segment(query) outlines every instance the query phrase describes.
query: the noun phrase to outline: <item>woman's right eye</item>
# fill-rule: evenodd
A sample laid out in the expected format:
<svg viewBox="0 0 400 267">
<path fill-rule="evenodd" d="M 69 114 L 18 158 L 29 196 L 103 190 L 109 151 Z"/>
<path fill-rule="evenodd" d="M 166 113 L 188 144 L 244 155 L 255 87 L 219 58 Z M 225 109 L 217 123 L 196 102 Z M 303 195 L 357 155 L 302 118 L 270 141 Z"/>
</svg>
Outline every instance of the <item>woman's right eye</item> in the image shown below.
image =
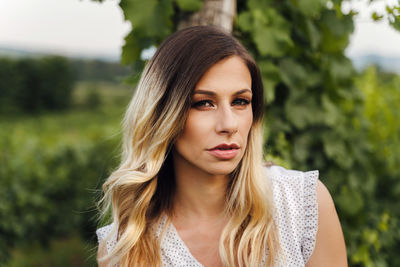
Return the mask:
<svg viewBox="0 0 400 267">
<path fill-rule="evenodd" d="M 203 100 L 195 102 L 192 106 L 196 108 L 200 108 L 205 107 L 205 108 L 209 107 L 213 107 L 213 105 L 211 101 L 209 100 Z"/>
</svg>

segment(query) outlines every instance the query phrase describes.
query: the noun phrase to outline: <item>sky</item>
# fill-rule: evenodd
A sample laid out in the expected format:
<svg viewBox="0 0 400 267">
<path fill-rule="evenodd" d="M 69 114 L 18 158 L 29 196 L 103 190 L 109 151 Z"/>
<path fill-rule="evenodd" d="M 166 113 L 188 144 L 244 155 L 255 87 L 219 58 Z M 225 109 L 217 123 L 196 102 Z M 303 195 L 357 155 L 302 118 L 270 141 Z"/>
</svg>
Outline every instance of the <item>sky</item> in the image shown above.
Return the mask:
<svg viewBox="0 0 400 267">
<path fill-rule="evenodd" d="M 386 5 L 392 6 L 399 5 L 400 1 L 398 0 L 375 0 L 371 5 L 367 5 L 368 0 L 353 0 L 351 3 L 349 2 L 343 7 L 344 11 L 352 9 L 358 11 L 359 13 L 355 19 L 355 29 L 350 40 L 350 44 L 346 50 L 346 54 L 353 57 L 368 54 L 374 54 L 389 57 L 400 57 L 400 32 L 395 30 L 391 27 L 386 19 L 379 22 L 374 22 L 371 18 L 371 14 L 374 12 L 378 12 L 378 14 L 384 11 Z"/>
<path fill-rule="evenodd" d="M 122 11 L 118 5 L 119 1 L 113 0 L 107 0 L 102 3 L 95 2 L 88 0 L 0 0 L 0 46 L 14 48 L 37 50 L 74 56 L 85 55 L 95 56 L 99 55 L 114 56 L 119 57 L 121 48 L 124 42 L 124 36 L 129 32 L 131 27 L 129 23 L 124 22 Z"/>
<path fill-rule="evenodd" d="M 119 58 L 121 48 L 124 42 L 124 36 L 131 30 L 131 25 L 124 21 L 122 12 L 118 5 L 119 0 L 105 0 L 102 4 L 88 0 L 0 0 L 0 47 L 4 47 L 62 54 L 69 56 L 103 56 Z M 344 6 L 344 10 L 352 8 L 361 11 L 355 21 L 355 30 L 351 38 L 351 42 L 345 53 L 351 57 L 359 56 L 365 54 L 400 57 L 400 33 L 392 29 L 386 21 L 377 23 L 370 19 L 371 12 L 383 10 L 385 3 L 395 3 L 399 0 L 378 0 L 367 9 L 364 0 L 358 0 Z"/>
</svg>

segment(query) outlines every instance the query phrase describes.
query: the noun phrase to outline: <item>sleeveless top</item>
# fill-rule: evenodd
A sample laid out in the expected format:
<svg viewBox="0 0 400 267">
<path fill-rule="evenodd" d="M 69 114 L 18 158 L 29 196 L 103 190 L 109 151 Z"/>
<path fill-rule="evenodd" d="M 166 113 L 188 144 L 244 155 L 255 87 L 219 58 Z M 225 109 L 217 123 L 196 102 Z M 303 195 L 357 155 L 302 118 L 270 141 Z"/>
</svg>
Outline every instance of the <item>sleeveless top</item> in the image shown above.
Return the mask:
<svg viewBox="0 0 400 267">
<path fill-rule="evenodd" d="M 318 220 L 318 208 L 316 194 L 316 186 L 318 178 L 318 171 L 314 171 L 304 172 L 292 170 L 287 170 L 278 166 L 266 167 L 266 176 L 270 181 L 275 209 L 274 219 L 278 230 L 280 250 L 279 256 L 276 260 L 277 266 L 300 267 L 304 267 L 311 255 L 315 246 Z M 179 236 L 177 231 L 171 222 L 166 225 L 167 219 L 165 215 L 159 225 L 155 226 L 157 238 L 159 236 L 164 226 L 166 226 L 163 233 L 160 248 L 161 259 L 164 267 L 203 267 L 191 254 L 189 250 Z M 116 234 L 112 232 L 113 224 L 111 224 L 101 228 L 96 231 L 99 242 L 105 239 L 108 253 L 115 246 L 117 239 Z M 262 265 L 265 266 L 266 252 Z"/>
</svg>

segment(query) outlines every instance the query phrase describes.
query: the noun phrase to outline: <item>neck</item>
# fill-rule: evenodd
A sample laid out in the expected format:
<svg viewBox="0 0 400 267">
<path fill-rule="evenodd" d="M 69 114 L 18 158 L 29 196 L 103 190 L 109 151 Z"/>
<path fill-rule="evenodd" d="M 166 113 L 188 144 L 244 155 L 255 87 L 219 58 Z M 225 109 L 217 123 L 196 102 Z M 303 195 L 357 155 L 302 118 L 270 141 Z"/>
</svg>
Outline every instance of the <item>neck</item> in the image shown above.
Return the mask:
<svg viewBox="0 0 400 267">
<path fill-rule="evenodd" d="M 178 165 L 174 159 L 174 164 L 176 184 L 176 191 L 174 199 L 174 216 L 180 216 L 204 219 L 220 219 L 223 215 L 226 203 L 226 190 L 229 179 L 228 175 L 215 175 L 205 172 L 194 166 L 189 162 L 180 160 Z M 176 155 L 175 158 L 180 156 Z"/>
</svg>

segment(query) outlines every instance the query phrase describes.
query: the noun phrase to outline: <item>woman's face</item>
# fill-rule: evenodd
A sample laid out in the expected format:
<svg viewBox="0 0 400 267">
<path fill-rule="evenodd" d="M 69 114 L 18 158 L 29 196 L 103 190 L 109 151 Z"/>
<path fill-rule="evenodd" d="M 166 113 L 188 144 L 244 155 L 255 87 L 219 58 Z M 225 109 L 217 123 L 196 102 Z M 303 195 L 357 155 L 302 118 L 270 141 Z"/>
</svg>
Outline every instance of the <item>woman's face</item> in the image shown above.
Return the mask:
<svg viewBox="0 0 400 267">
<path fill-rule="evenodd" d="M 253 118 L 251 101 L 252 97 L 251 85 L 252 82 L 250 73 L 244 61 L 239 56 L 232 56 L 217 63 L 207 71 L 196 86 L 192 99 L 192 105 L 188 115 L 183 132 L 175 142 L 174 159 L 175 166 L 182 164 L 186 168 L 202 171 L 214 175 L 226 175 L 232 172 L 236 167 L 242 158 L 247 145 L 247 138 L 252 124 Z"/>
</svg>

